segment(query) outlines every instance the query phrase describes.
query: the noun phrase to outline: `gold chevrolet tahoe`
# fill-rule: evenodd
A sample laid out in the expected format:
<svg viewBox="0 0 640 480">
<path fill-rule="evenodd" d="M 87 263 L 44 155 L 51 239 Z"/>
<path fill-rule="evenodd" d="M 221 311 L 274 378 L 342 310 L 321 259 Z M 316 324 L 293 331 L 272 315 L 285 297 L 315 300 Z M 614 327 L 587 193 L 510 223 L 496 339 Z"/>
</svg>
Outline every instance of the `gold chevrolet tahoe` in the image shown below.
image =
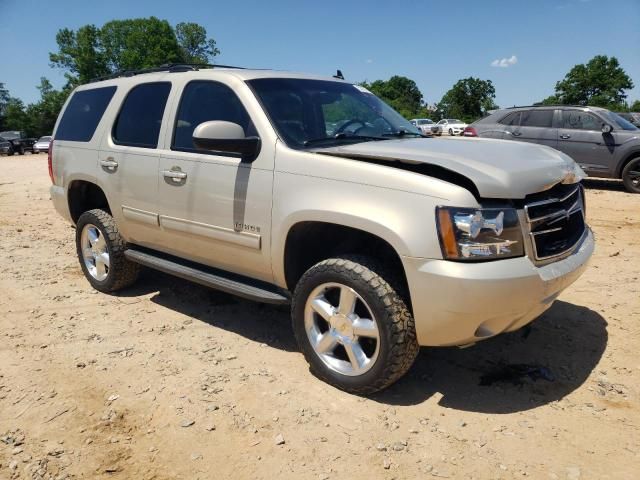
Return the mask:
<svg viewBox="0 0 640 480">
<path fill-rule="evenodd" d="M 522 327 L 544 312 L 562 291 L 581 275 L 594 249 L 594 237 L 585 222 L 584 194 L 580 182 L 585 173 L 566 155 L 548 147 L 505 141 L 425 138 L 418 129 L 366 89 L 340 79 L 264 70 L 174 65 L 98 81 L 76 88 L 59 116 L 49 154 L 52 199 L 58 212 L 76 226 L 77 253 L 86 279 L 100 292 L 113 292 L 133 284 L 142 265 L 259 302 L 291 305 L 293 329 L 300 348 L 315 375 L 343 390 L 366 395 L 389 386 L 409 370 L 421 346 L 465 345 Z"/>
</svg>

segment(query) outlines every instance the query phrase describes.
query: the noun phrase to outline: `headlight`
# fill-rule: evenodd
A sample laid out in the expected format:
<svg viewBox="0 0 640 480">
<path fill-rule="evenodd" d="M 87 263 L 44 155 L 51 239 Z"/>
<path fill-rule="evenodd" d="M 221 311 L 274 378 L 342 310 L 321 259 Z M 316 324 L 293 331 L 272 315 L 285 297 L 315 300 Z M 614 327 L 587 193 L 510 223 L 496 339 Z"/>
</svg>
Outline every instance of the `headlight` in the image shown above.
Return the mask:
<svg viewBox="0 0 640 480">
<path fill-rule="evenodd" d="M 444 258 L 451 260 L 469 261 L 488 260 L 521 256 L 524 254 L 523 238 L 516 210 L 512 208 L 498 208 L 478 209 L 447 207 L 438 207 L 436 210 L 440 242 Z"/>
</svg>

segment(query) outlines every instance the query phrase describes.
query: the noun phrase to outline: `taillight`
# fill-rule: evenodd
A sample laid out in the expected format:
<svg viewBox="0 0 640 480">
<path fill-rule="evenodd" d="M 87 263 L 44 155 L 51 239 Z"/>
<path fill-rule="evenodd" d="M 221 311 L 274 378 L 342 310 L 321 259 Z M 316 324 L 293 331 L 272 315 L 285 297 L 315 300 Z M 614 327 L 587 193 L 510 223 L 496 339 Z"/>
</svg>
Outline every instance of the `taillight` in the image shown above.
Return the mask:
<svg viewBox="0 0 640 480">
<path fill-rule="evenodd" d="M 478 136 L 477 132 L 474 127 L 466 127 L 463 132 L 463 136 L 470 137 L 476 137 Z"/>
<path fill-rule="evenodd" d="M 53 172 L 52 160 L 53 150 L 53 139 L 52 139 L 49 145 L 48 154 L 48 170 L 50 178 L 52 183 L 55 184 L 55 180 Z"/>
</svg>

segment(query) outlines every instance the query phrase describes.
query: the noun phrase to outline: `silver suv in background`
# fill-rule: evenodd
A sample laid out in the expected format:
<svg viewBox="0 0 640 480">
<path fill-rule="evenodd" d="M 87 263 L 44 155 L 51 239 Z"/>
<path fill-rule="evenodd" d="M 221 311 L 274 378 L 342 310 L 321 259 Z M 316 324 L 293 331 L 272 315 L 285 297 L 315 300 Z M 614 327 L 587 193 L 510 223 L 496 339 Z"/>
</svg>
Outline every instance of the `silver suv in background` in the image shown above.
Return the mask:
<svg viewBox="0 0 640 480">
<path fill-rule="evenodd" d="M 596 177 L 622 179 L 627 190 L 634 193 L 640 193 L 640 130 L 622 117 L 604 108 L 573 106 L 530 106 L 499 110 L 488 116 L 475 122 L 465 129 L 464 136 L 511 140 L 541 144 L 554 148 L 568 155 L 581 166 L 588 175 Z"/>
</svg>

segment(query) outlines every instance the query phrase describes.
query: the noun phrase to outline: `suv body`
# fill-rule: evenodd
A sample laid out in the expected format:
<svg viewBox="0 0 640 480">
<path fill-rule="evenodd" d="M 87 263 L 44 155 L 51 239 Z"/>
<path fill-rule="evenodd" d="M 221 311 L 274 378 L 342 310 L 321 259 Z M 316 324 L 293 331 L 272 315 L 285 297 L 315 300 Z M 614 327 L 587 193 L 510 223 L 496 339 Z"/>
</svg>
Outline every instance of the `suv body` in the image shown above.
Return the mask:
<svg viewBox="0 0 640 480">
<path fill-rule="evenodd" d="M 538 107 L 520 107 L 501 110 L 475 122 L 466 130 L 465 135 L 536 143 L 552 147 L 570 156 L 591 176 L 597 177 L 623 179 L 627 188 L 633 192 L 640 193 L 640 131 L 633 125 L 616 114 L 605 109 L 596 107 L 564 106 L 540 106 Z"/>
<path fill-rule="evenodd" d="M 560 292 L 579 277 L 594 249 L 593 235 L 585 222 L 580 168 L 566 155 L 545 147 L 487 140 L 470 143 L 423 138 L 411 124 L 364 88 L 338 79 L 270 71 L 215 68 L 210 70 L 158 72 L 108 80 L 76 88 L 59 117 L 49 155 L 52 200 L 58 212 L 75 225 L 78 256 L 86 277 L 95 288 L 108 293 L 134 282 L 138 263 L 257 301 L 292 304 L 293 331 L 314 374 L 340 388 L 354 393 L 370 393 L 390 385 L 409 369 L 420 346 L 464 345 L 522 327 L 548 309 Z"/>
<path fill-rule="evenodd" d="M 15 154 L 24 155 L 25 152 L 29 151 L 33 153 L 33 146 L 36 140 L 33 138 L 26 138 L 24 132 L 20 131 L 5 131 L 0 133 L 0 153 L 5 154 L 10 156 Z"/>
</svg>

